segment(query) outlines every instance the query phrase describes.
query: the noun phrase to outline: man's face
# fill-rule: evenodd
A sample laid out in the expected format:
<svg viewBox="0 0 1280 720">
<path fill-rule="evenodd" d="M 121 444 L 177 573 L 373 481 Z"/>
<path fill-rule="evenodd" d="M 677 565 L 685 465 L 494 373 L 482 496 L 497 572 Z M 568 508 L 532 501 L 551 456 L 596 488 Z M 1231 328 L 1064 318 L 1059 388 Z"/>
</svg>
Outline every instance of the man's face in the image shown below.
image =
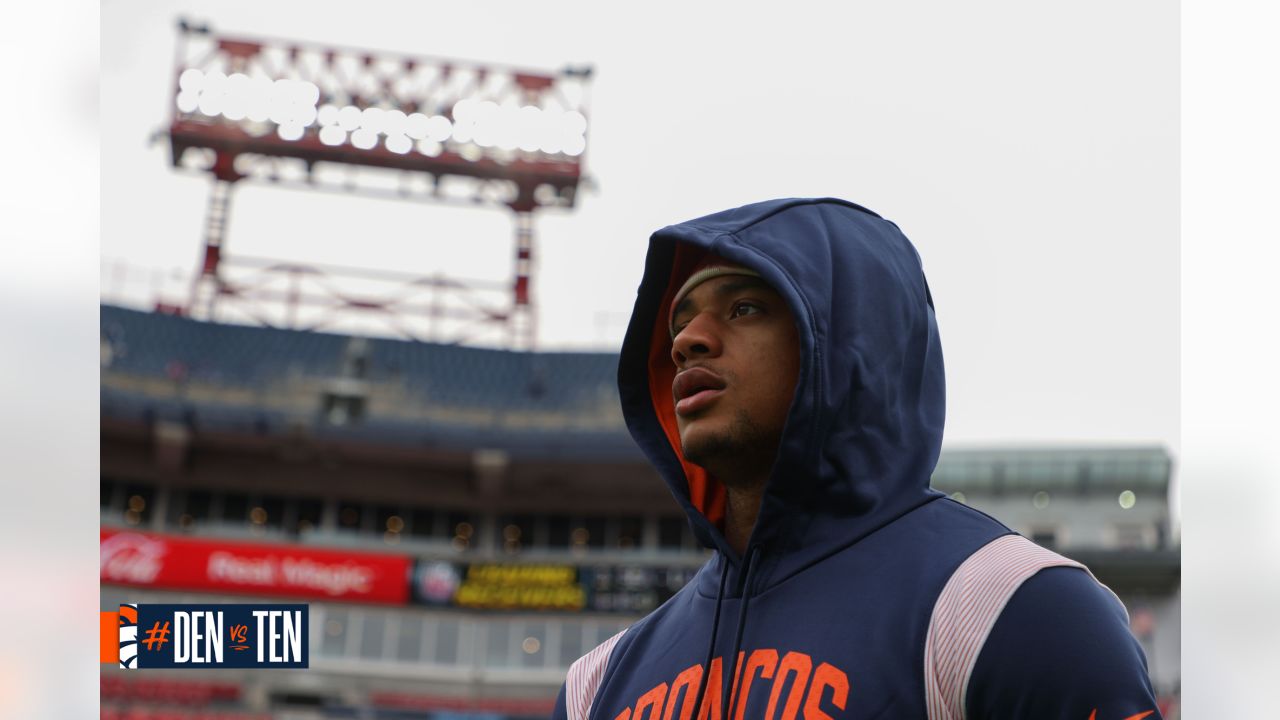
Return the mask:
<svg viewBox="0 0 1280 720">
<path fill-rule="evenodd" d="M 672 316 L 673 341 L 672 356 L 677 371 L 673 387 L 677 424 L 685 457 L 710 471 L 729 486 L 749 480 L 745 475 L 769 472 L 793 397 L 799 369 L 799 340 L 792 314 L 784 299 L 760 278 L 743 275 L 720 275 L 698 285 L 682 299 Z"/>
</svg>

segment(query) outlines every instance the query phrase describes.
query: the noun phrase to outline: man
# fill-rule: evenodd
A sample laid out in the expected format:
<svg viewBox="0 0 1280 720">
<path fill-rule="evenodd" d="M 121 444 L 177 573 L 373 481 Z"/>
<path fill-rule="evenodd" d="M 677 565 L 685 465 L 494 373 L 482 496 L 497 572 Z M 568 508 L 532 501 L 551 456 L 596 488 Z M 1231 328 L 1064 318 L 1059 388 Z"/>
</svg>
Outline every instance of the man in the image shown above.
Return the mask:
<svg viewBox="0 0 1280 720">
<path fill-rule="evenodd" d="M 991 518 L 928 488 L 940 450 L 944 416 L 944 372 L 932 300 L 916 250 L 894 224 L 850 202 L 823 199 L 762 202 L 666 228 L 653 234 L 636 305 L 620 356 L 619 385 L 627 426 L 687 514 L 696 536 L 715 553 L 688 586 L 657 610 L 575 662 L 557 701 L 555 718 L 607 720 L 719 720 L 815 718 L 1061 718 L 1065 720 L 1135 720 L 1158 717 L 1141 650 L 1128 631 L 1124 608 L 1083 566 L 1032 544 Z"/>
</svg>

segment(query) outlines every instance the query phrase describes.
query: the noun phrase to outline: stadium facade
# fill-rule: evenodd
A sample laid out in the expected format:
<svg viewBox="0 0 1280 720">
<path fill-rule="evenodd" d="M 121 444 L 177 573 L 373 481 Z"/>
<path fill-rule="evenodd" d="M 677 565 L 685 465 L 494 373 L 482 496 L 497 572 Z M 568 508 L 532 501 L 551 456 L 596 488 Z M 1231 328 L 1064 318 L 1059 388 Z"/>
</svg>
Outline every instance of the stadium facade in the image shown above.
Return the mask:
<svg viewBox="0 0 1280 720">
<path fill-rule="evenodd" d="M 105 305 L 101 309 L 101 576 L 103 609 L 125 602 L 236 601 L 289 598 L 311 604 L 310 671 L 102 671 L 104 718 L 164 720 L 199 718 L 545 718 L 570 662 L 671 596 L 707 558 L 668 492 L 627 436 L 616 397 L 616 354 L 519 352 L 214 323 Z M 1069 448 L 944 449 L 933 486 L 1000 519 L 1037 542 L 1084 562 L 1125 601 L 1163 703 L 1178 694 L 1180 559 L 1167 501 L 1173 461 L 1161 447 Z"/>
</svg>

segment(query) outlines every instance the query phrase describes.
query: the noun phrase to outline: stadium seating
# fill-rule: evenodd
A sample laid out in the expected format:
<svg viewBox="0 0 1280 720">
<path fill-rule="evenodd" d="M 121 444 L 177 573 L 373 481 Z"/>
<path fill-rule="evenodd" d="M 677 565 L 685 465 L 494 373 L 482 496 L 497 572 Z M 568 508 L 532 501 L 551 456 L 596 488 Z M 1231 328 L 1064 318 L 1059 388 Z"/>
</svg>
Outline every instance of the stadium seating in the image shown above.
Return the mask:
<svg viewBox="0 0 1280 720">
<path fill-rule="evenodd" d="M 623 424 L 615 386 L 617 355 L 608 353 L 538 353 L 464 347 L 380 338 L 359 338 L 365 365 L 358 375 L 344 370 L 355 338 L 336 334 L 220 324 L 102 305 L 100 327 L 103 346 L 101 408 L 102 418 L 149 424 L 161 420 L 185 424 L 193 430 L 261 434 L 305 431 L 319 438 L 423 447 L 502 448 L 519 457 L 576 457 L 595 459 L 639 459 Z M 322 412 L 324 394 L 355 383 L 360 387 L 366 407 L 357 420 L 334 424 Z"/>
</svg>

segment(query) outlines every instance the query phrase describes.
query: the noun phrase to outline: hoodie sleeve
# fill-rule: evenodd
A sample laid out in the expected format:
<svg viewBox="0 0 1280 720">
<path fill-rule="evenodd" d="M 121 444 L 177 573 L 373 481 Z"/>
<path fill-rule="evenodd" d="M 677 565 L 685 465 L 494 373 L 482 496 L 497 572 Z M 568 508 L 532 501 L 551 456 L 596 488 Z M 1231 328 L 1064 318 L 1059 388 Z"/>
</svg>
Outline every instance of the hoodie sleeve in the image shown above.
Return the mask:
<svg viewBox="0 0 1280 720">
<path fill-rule="evenodd" d="M 1142 649 L 1129 631 L 1127 614 L 1116 598 L 1081 569 L 1055 566 L 1038 572 L 1019 587 L 999 616 L 979 653 L 967 689 L 965 707 L 969 719 L 1032 718 L 1047 720 L 1156 720 L 1160 717 Z"/>
</svg>

